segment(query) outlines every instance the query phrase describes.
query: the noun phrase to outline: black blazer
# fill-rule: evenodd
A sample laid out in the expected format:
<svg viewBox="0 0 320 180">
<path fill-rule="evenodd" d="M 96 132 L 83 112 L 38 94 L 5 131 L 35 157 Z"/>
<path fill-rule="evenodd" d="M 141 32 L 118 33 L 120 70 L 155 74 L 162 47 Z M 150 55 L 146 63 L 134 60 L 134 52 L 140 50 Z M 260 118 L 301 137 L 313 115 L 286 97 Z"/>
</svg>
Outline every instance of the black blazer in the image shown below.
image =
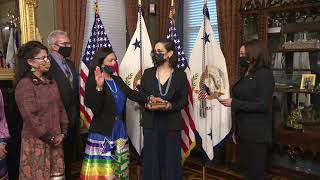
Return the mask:
<svg viewBox="0 0 320 180">
<path fill-rule="evenodd" d="M 271 142 L 272 138 L 272 97 L 274 86 L 274 80 L 273 75 L 271 71 L 267 69 L 261 69 L 247 76 L 241 78 L 234 86 L 232 90 L 233 95 L 232 100 L 231 108 L 235 113 L 236 129 L 236 133 L 237 137 L 241 140 L 245 140 L 255 142 Z"/>
<path fill-rule="evenodd" d="M 86 83 L 85 99 L 84 99 L 86 106 L 90 108 L 94 115 L 90 127 L 89 131 L 102 134 L 107 136 L 111 134 L 112 130 L 113 124 L 116 118 L 115 113 L 116 115 L 116 106 L 114 98 L 110 89 L 104 84 L 102 91 L 96 91 L 96 83 L 94 75 L 90 74 Z M 136 101 L 142 103 L 147 103 L 147 97 L 137 91 L 132 90 L 131 88 L 127 86 L 123 80 L 118 76 L 112 76 L 112 77 L 117 85 L 124 94 L 127 97 L 133 101 Z"/>
<path fill-rule="evenodd" d="M 167 123 L 168 121 L 167 128 L 170 130 L 182 130 L 182 118 L 181 111 L 184 107 L 188 105 L 188 82 L 186 74 L 182 71 L 176 68 L 173 73 L 170 87 L 168 93 L 164 99 L 168 101 L 172 104 L 172 109 L 169 111 L 163 112 L 167 114 Z M 152 68 L 146 69 L 142 77 L 141 82 L 141 87 L 140 91 L 147 96 L 157 94 L 153 91 L 158 88 L 158 82 L 156 76 L 156 68 L 154 67 Z M 153 128 L 153 124 L 155 119 L 155 112 L 144 109 L 142 113 L 142 117 L 141 124 L 144 128 Z"/>
<path fill-rule="evenodd" d="M 70 69 L 73 77 L 73 87 L 75 88 L 72 88 L 65 74 L 59 66 L 54 59 L 52 55 L 49 55 L 50 63 L 51 61 L 51 66 L 48 72 L 47 71 L 48 76 L 54 79 L 57 83 L 60 94 L 61 97 L 68 117 L 69 123 L 69 130 L 73 130 L 76 126 L 79 121 L 80 117 L 80 111 L 79 90 L 79 76 L 74 64 L 69 60 L 65 60 Z"/>
</svg>

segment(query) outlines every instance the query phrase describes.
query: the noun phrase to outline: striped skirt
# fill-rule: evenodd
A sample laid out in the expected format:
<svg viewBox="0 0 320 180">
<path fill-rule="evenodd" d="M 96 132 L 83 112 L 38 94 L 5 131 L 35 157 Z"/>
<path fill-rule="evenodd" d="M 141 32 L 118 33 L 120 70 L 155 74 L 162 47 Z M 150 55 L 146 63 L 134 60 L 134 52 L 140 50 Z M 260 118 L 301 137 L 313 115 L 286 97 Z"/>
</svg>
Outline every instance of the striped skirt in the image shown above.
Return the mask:
<svg viewBox="0 0 320 180">
<path fill-rule="evenodd" d="M 89 133 L 87 142 L 85 150 L 85 153 L 80 176 L 80 180 L 111 180 L 115 179 L 120 180 L 125 179 L 129 179 L 129 171 L 128 167 L 129 159 L 129 154 L 128 135 L 127 135 L 124 123 L 122 120 L 115 121 L 111 136 L 105 136 L 101 134 L 95 133 Z"/>
</svg>

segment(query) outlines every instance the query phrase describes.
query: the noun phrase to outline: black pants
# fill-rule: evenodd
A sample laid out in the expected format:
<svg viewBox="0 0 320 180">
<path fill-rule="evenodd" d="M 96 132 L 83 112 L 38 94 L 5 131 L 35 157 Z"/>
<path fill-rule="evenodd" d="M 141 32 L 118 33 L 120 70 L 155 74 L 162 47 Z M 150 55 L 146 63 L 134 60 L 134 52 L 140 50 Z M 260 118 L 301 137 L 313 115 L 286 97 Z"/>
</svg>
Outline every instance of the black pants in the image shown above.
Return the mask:
<svg viewBox="0 0 320 180">
<path fill-rule="evenodd" d="M 262 180 L 264 179 L 264 175 L 266 160 L 267 148 L 267 144 L 265 143 L 260 143 L 245 141 L 239 141 L 240 164 L 240 167 L 246 180 Z"/>
<path fill-rule="evenodd" d="M 63 142 L 64 159 L 65 167 L 65 174 L 66 180 L 71 180 L 71 167 L 73 160 L 73 149 L 75 141 L 75 133 L 76 133 L 74 129 L 68 131 L 68 136 Z"/>
<path fill-rule="evenodd" d="M 181 180 L 182 178 L 181 156 L 181 152 L 180 141 L 181 131 L 170 131 L 163 128 L 156 127 L 151 129 L 144 128 L 144 138 L 143 161 L 143 180 Z"/>
</svg>

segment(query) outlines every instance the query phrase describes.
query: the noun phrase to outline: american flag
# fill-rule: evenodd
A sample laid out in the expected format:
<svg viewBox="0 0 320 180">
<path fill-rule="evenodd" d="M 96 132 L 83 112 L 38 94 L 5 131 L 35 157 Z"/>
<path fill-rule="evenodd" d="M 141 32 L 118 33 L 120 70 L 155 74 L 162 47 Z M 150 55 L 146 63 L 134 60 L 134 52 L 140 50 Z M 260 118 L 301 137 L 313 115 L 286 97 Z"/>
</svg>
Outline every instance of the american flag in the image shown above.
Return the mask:
<svg viewBox="0 0 320 180">
<path fill-rule="evenodd" d="M 194 122 L 192 112 L 193 114 L 193 105 L 192 90 L 189 81 L 188 86 L 188 101 L 189 103 L 187 107 L 186 107 L 181 111 L 183 119 L 183 129 L 181 133 L 181 148 L 182 160 L 185 161 L 188 156 L 189 156 L 191 151 L 195 146 L 195 132 L 196 130 Z M 171 7 L 169 22 L 169 27 L 168 32 L 167 39 L 171 39 L 174 42 L 175 46 L 178 56 L 178 68 L 184 71 L 189 71 L 189 68 L 188 63 L 186 58 L 181 44 L 182 44 L 177 35 L 177 31 L 175 26 L 174 15 L 174 7 Z"/>
<path fill-rule="evenodd" d="M 91 31 L 91 35 L 87 43 L 87 44 L 84 55 L 81 62 L 80 83 L 80 114 L 85 126 L 88 128 L 90 125 L 93 115 L 91 111 L 88 107 L 86 107 L 84 103 L 85 85 L 86 82 L 89 74 L 89 68 L 94 54 L 99 48 L 106 47 L 112 48 L 111 44 L 109 40 L 105 31 L 105 29 L 100 17 L 98 10 L 98 5 L 96 1 L 94 9 L 95 11 L 95 17 L 93 26 Z"/>
<path fill-rule="evenodd" d="M 210 96 L 210 90 L 205 84 L 203 85 L 202 86 L 199 93 L 199 99 L 201 100 L 205 100 L 209 97 L 207 96 Z"/>
</svg>

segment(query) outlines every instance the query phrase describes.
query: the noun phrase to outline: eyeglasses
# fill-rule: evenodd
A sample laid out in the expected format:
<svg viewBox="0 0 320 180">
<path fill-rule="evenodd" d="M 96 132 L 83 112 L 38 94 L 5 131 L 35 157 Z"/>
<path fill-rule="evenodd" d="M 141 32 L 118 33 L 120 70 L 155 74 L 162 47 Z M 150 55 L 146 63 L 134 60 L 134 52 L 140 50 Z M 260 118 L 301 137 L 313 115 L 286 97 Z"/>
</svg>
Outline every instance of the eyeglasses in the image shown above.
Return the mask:
<svg viewBox="0 0 320 180">
<path fill-rule="evenodd" d="M 72 44 L 69 42 L 57 42 L 56 45 L 61 46 L 59 45 L 63 45 L 63 47 L 71 47 Z"/>
<path fill-rule="evenodd" d="M 31 59 L 38 60 L 49 60 L 49 57 L 48 56 L 45 56 L 41 57 L 35 57 Z"/>
</svg>

